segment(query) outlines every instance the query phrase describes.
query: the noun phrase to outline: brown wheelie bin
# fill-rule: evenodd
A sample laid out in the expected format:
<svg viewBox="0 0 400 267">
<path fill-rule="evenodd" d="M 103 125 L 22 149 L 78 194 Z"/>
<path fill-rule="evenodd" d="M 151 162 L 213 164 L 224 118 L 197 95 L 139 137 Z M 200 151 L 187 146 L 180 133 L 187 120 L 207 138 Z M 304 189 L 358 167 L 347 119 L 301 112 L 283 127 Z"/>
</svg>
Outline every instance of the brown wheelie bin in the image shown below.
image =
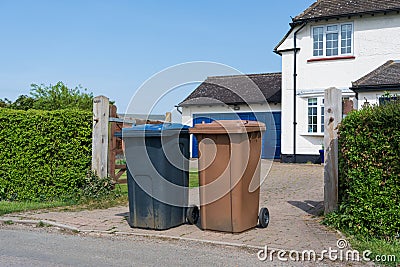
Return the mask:
<svg viewBox="0 0 400 267">
<path fill-rule="evenodd" d="M 268 209 L 263 208 L 258 212 L 259 206 L 260 164 L 262 135 L 265 130 L 265 124 L 253 121 L 230 120 L 222 120 L 209 123 L 197 124 L 189 131 L 196 136 L 199 146 L 199 158 L 198 165 L 199 169 L 200 201 L 200 214 L 201 228 L 205 230 L 212 230 L 228 232 L 241 232 L 257 226 L 258 219 L 261 227 L 266 227 L 269 222 L 269 216 Z"/>
</svg>

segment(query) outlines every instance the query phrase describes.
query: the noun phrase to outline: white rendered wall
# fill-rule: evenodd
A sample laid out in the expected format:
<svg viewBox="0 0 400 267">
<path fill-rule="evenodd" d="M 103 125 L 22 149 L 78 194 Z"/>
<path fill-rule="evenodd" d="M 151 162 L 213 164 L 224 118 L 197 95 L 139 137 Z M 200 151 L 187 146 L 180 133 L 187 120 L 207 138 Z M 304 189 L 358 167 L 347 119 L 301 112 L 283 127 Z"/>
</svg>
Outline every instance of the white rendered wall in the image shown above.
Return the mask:
<svg viewBox="0 0 400 267">
<path fill-rule="evenodd" d="M 315 92 L 316 96 L 323 96 L 323 90 L 330 87 L 334 87 L 345 90 L 351 87 L 352 83 L 382 65 L 389 60 L 400 60 L 400 15 L 394 15 L 381 15 L 357 17 L 350 19 L 331 20 L 307 25 L 297 34 L 297 46 L 300 50 L 297 55 L 297 93 Z M 353 44 L 354 59 L 344 59 L 338 60 L 306 62 L 313 57 L 312 52 L 312 26 L 344 23 L 352 22 L 354 27 Z M 282 52 L 282 154 L 293 154 L 293 52 Z M 297 154 L 313 154 L 317 155 L 322 143 L 323 136 L 307 135 L 307 103 L 305 98 L 297 97 Z M 376 102 L 376 94 L 372 92 L 359 94 L 358 107 L 362 106 L 364 95 L 371 104 Z M 287 39 L 278 47 L 278 51 L 293 48 L 293 31 Z"/>
<path fill-rule="evenodd" d="M 369 105 L 375 105 L 379 104 L 379 97 L 383 96 L 384 94 L 384 92 L 380 91 L 370 91 L 368 92 L 363 92 L 358 94 L 358 100 L 359 98 L 358 105 L 358 109 L 361 109 L 365 103 L 366 102 L 365 99 L 369 100 L 368 101 Z M 399 91 L 387 91 L 392 95 L 400 95 Z"/>
</svg>

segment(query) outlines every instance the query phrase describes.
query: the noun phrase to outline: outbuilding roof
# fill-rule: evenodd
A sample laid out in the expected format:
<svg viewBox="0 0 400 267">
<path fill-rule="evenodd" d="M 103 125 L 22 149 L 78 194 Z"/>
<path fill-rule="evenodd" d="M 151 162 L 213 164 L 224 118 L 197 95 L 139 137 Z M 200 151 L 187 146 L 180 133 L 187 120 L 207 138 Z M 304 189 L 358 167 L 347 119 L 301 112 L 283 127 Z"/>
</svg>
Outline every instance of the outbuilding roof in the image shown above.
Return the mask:
<svg viewBox="0 0 400 267">
<path fill-rule="evenodd" d="M 232 75 L 230 76 L 217 76 L 209 77 L 202 83 L 183 101 L 178 105 L 181 106 L 197 105 L 228 104 L 242 104 L 246 103 L 250 104 L 259 103 L 265 103 L 265 101 L 272 103 L 281 103 L 281 73 L 264 73 L 262 74 Z"/>
<path fill-rule="evenodd" d="M 300 14 L 293 19 L 293 23 L 309 20 L 318 19 L 322 19 L 340 17 L 356 15 L 367 14 L 386 13 L 384 12 L 400 11 L 400 0 L 319 0 L 314 3 L 308 8 Z"/>
<path fill-rule="evenodd" d="M 400 60 L 391 60 L 364 76 L 358 80 L 352 83 L 352 90 L 357 91 L 376 89 L 388 89 L 395 88 L 400 89 Z"/>
</svg>

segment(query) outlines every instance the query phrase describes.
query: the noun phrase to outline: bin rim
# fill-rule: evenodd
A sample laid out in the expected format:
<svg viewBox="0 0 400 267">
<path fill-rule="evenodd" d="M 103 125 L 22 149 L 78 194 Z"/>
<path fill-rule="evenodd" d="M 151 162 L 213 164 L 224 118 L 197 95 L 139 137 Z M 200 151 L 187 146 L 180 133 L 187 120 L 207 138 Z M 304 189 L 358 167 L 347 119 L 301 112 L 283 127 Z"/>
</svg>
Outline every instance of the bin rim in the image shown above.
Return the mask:
<svg viewBox="0 0 400 267">
<path fill-rule="evenodd" d="M 133 126 L 129 128 L 122 128 L 122 138 L 129 137 L 140 137 L 163 136 L 169 136 L 179 134 L 189 134 L 189 126 L 177 123 L 165 123 L 161 124 L 146 124 Z"/>
<path fill-rule="evenodd" d="M 215 120 L 214 122 L 208 123 L 195 124 L 194 127 L 190 128 L 189 131 L 192 134 L 228 134 L 232 133 L 233 134 L 237 133 L 239 134 L 243 133 L 256 132 L 262 132 L 266 131 L 266 127 L 264 123 L 256 121 L 242 120 Z"/>
</svg>

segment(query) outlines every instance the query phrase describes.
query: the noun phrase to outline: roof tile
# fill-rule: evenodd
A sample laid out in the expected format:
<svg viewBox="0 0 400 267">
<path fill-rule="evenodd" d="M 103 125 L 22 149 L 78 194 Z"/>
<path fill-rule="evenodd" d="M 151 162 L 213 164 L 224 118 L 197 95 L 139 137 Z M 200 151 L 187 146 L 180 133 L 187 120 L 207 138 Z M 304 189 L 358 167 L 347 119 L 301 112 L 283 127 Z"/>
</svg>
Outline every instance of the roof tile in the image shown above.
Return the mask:
<svg viewBox="0 0 400 267">
<path fill-rule="evenodd" d="M 293 22 L 298 22 L 306 20 L 315 19 L 320 19 L 330 17 L 336 17 L 359 14 L 370 13 L 376 13 L 388 11 L 396 11 L 400 10 L 400 0 L 318 0 L 303 12 L 294 18 L 293 17 Z"/>
<path fill-rule="evenodd" d="M 209 77 L 194 90 L 184 101 L 179 104 L 180 106 L 195 105 L 220 104 L 222 103 L 227 104 L 262 103 L 266 101 L 274 103 L 281 103 L 281 73 L 265 73 L 263 74 L 233 75 L 231 76 L 219 76 Z"/>
<path fill-rule="evenodd" d="M 381 66 L 366 75 L 358 80 L 352 83 L 352 89 L 355 90 L 364 88 L 380 86 L 383 87 L 400 87 L 400 61 L 396 60 L 390 60 Z"/>
</svg>

